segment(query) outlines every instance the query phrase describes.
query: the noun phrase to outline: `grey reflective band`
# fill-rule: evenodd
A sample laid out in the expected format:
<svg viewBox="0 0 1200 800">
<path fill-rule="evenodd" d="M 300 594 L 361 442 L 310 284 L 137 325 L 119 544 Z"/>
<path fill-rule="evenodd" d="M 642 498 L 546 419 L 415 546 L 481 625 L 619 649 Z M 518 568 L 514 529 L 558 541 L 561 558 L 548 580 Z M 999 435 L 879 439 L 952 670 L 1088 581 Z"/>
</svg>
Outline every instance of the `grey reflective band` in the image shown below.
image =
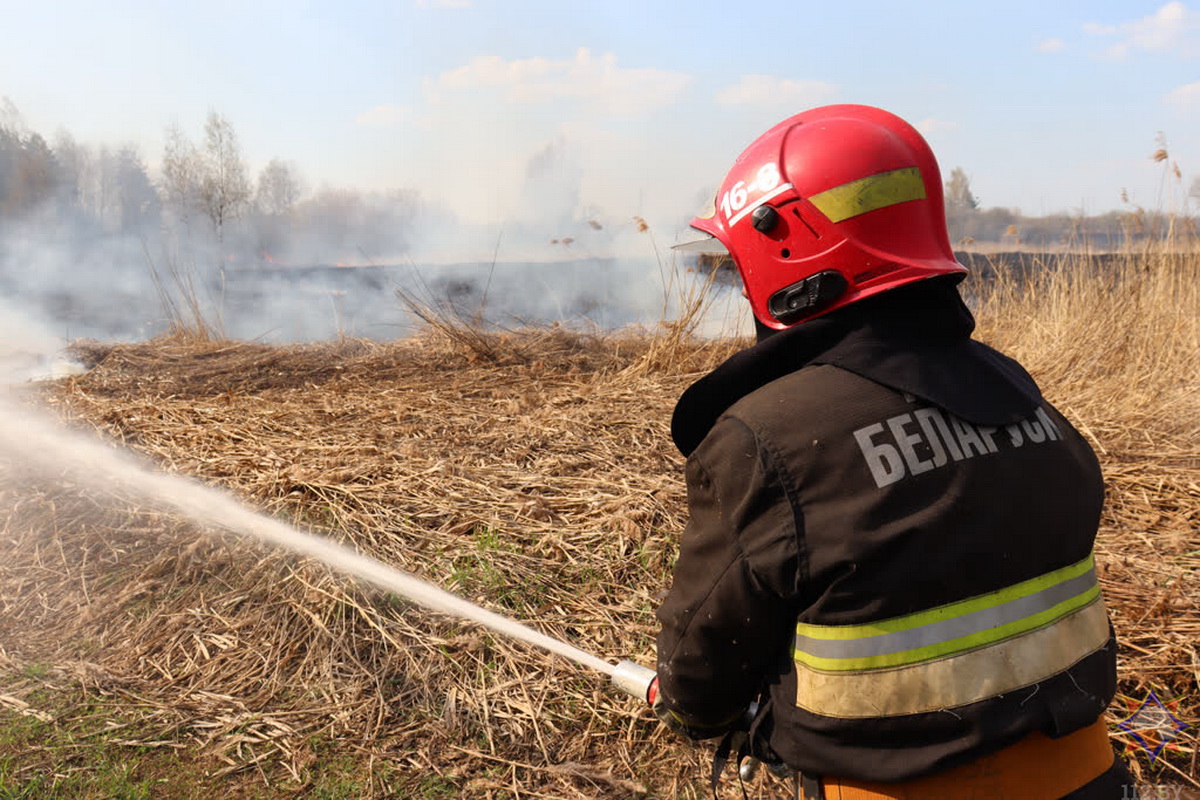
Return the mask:
<svg viewBox="0 0 1200 800">
<path fill-rule="evenodd" d="M 797 623 L 794 658 L 799 665 L 825 672 L 855 672 L 908 666 L 974 651 L 1051 625 L 1096 601 L 1100 596 L 1092 555 L 1071 565 L 997 591 L 917 613 L 863 625 L 831 626 Z"/>
</svg>

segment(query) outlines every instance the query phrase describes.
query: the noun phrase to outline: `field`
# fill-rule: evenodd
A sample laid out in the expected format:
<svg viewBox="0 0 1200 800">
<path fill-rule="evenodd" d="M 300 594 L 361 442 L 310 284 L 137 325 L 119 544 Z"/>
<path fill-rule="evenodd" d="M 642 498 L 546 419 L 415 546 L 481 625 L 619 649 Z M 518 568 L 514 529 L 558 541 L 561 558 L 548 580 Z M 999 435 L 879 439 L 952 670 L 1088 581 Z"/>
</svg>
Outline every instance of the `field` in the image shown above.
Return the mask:
<svg viewBox="0 0 1200 800">
<path fill-rule="evenodd" d="M 662 730 L 641 705 L 574 664 L 355 583 L 319 565 L 202 526 L 123 494 L 0 461 L 0 798 L 292 798 L 585 798 L 704 797 L 711 747 L 686 745 Z M 49 408 L 76 428 L 138 452 L 160 468 L 222 487 L 268 515 L 352 543 L 361 551 L 600 656 L 653 664 L 654 610 L 665 590 L 685 515 L 681 459 L 669 442 L 668 423 L 675 399 L 688 384 L 748 341 L 696 338 L 691 315 L 653 330 L 589 335 L 553 327 L 493 334 L 433 314 L 421 335 L 392 343 L 340 340 L 318 345 L 272 346 L 219 340 L 192 332 L 138 344 L 78 343 L 86 374 L 22 389 L 20 401 Z M 1001 264 L 995 278 L 969 287 L 978 301 L 979 337 L 1025 362 L 1049 398 L 1090 438 L 1104 466 L 1109 497 L 1097 549 L 1103 587 L 1121 643 L 1119 700 L 1110 711 L 1111 730 L 1143 784 L 1199 788 L 1200 654 L 1200 256 L 1188 248 L 1154 246 L 1099 269 L 1082 260 L 1009 281 Z M 1153 761 L 1117 724 L 1152 690 L 1189 728 Z M 751 797 L 786 797 L 781 783 L 764 772 L 745 787 Z M 721 796 L 740 797 L 736 781 L 728 780 Z"/>
</svg>

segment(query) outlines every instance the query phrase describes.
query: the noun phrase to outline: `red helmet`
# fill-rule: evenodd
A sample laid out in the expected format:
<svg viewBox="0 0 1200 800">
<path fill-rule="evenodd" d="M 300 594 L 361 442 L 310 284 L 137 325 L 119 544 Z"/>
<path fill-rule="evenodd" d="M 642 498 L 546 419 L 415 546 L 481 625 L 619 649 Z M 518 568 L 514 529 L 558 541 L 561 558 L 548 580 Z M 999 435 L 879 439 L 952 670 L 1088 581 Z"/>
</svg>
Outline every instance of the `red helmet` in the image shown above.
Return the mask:
<svg viewBox="0 0 1200 800">
<path fill-rule="evenodd" d="M 904 120 L 880 109 L 858 105 L 833 105 L 808 110 L 779 123 L 757 139 L 738 157 L 719 189 L 712 212 L 693 220 L 691 226 L 717 238 L 728 250 L 741 275 L 755 317 L 766 326 L 778 330 L 890 289 L 938 275 L 967 273 L 954 257 L 947 233 L 940 173 L 932 151 L 921 135 Z"/>
</svg>

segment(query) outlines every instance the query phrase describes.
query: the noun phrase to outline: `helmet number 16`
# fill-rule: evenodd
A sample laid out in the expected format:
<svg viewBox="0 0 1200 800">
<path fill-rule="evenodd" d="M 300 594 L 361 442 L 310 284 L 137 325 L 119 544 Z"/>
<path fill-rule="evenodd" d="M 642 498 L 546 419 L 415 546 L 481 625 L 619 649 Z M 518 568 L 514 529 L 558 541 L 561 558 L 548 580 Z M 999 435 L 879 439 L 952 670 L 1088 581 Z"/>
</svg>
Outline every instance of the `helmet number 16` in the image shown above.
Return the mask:
<svg viewBox="0 0 1200 800">
<path fill-rule="evenodd" d="M 768 162 L 763 164 L 758 168 L 752 181 L 747 185 L 745 181 L 739 181 L 723 194 L 720 200 L 720 208 L 727 220 L 740 210 L 745 207 L 752 194 L 759 195 L 770 191 L 778 185 L 780 178 L 778 166 L 775 162 Z"/>
</svg>

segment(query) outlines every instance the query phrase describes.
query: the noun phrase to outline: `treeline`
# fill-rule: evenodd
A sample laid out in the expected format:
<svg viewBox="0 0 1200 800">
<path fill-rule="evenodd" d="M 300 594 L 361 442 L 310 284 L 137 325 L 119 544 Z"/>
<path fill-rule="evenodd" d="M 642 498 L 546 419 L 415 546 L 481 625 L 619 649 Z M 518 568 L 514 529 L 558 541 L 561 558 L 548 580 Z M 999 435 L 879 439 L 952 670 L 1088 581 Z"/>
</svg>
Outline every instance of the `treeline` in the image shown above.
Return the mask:
<svg viewBox="0 0 1200 800">
<path fill-rule="evenodd" d="M 1037 217 L 1024 216 L 1018 209 L 996 207 L 983 208 L 971 188 L 969 177 L 960 166 L 952 170 L 945 184 L 946 215 L 951 240 L 956 249 L 983 243 L 997 243 L 1016 249 L 1034 249 L 1049 250 L 1065 247 L 1085 247 L 1101 250 L 1114 249 L 1149 238 L 1160 239 L 1170 235 L 1188 234 L 1193 228 L 1192 219 L 1177 214 L 1143 209 L 1132 205 L 1125 211 L 1112 211 L 1097 215 L 1059 213 Z"/>
<path fill-rule="evenodd" d="M 1062 246 L 1083 245 L 1098 249 L 1113 249 L 1145 235 L 1148 223 L 1153 227 L 1156 221 L 1140 218 L 1135 213 L 1115 211 L 1093 216 L 1075 216 L 1063 213 L 1039 217 L 1025 217 L 1017 209 L 989 208 L 962 212 L 947 211 L 947 220 L 952 242 L 957 246 L 969 247 L 978 243 L 996 243 L 1024 248 L 1051 249 Z"/>
<path fill-rule="evenodd" d="M 134 146 L 85 145 L 63 130 L 49 140 L 26 126 L 11 100 L 0 101 L 0 236 L 32 221 L 44 229 L 55 225 L 73 239 L 120 234 L 175 251 L 209 247 L 226 258 L 286 262 L 297 258 L 306 263 L 335 263 L 361 253 L 390 256 L 407 251 L 414 218 L 421 208 L 418 194 L 405 188 L 381 193 L 325 186 L 310 192 L 298 169 L 286 160 L 272 159 L 253 176 L 243 155 L 232 123 L 216 111 L 209 112 L 203 129 L 195 140 L 177 126 L 169 126 L 158 166 L 153 170 Z"/>
</svg>

